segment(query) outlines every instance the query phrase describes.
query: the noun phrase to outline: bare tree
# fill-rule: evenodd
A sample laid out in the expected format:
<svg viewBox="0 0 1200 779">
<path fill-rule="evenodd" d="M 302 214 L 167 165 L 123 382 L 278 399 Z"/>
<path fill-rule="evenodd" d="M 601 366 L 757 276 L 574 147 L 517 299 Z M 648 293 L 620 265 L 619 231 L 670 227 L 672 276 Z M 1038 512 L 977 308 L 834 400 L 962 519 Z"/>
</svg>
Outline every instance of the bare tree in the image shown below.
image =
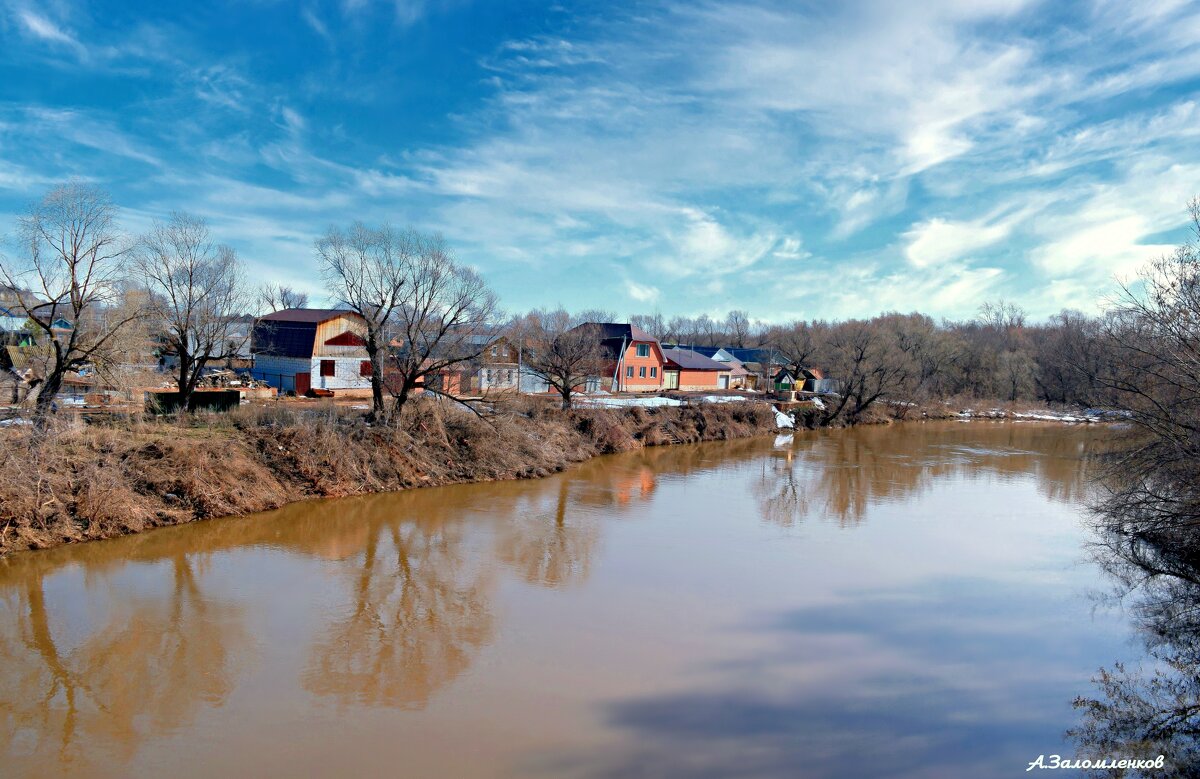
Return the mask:
<svg viewBox="0 0 1200 779">
<path fill-rule="evenodd" d="M 228 359 L 244 345 L 234 334 L 238 327 L 235 317 L 244 310 L 247 300 L 245 283 L 240 262 L 231 246 L 215 244 L 204 219 L 178 212 L 172 214 L 169 221 L 156 223 L 148 234 L 143 237 L 135 254 L 134 269 L 145 279 L 151 293 L 150 312 L 159 322 L 167 354 L 176 358 L 175 383 L 181 398 L 181 408 L 186 409 L 208 363 Z"/>
<path fill-rule="evenodd" d="M 985 328 L 991 330 L 998 337 L 1003 348 L 1012 349 L 1017 347 L 1025 329 L 1027 315 L 1023 308 L 1011 302 L 1001 300 L 994 302 L 986 302 L 980 306 L 978 318 Z"/>
<path fill-rule="evenodd" d="M 525 363 L 530 371 L 544 380 L 560 394 L 564 410 L 570 408 L 577 388 L 584 385 L 589 378 L 600 374 L 604 363 L 600 334 L 594 326 L 582 324 L 561 308 L 554 311 L 532 312 L 528 318 Z"/>
<path fill-rule="evenodd" d="M 289 286 L 269 284 L 261 288 L 259 292 L 259 304 L 264 309 L 268 309 L 272 313 L 283 310 L 308 308 L 309 302 L 309 297 L 306 293 L 296 290 Z"/>
<path fill-rule="evenodd" d="M 685 343 L 692 345 L 692 340 L 691 335 L 694 329 L 692 320 L 686 317 L 674 316 L 666 323 L 663 340 L 673 343 Z"/>
<path fill-rule="evenodd" d="M 579 312 L 578 319 L 583 322 L 607 323 L 617 321 L 617 316 L 614 311 L 605 309 L 589 309 Z"/>
<path fill-rule="evenodd" d="M 655 313 L 650 315 L 642 314 L 631 315 L 629 321 L 634 326 L 648 333 L 660 341 L 667 337 L 667 326 L 661 313 L 656 311 Z"/>
<path fill-rule="evenodd" d="M 366 349 L 371 365 L 372 419 L 382 419 L 387 413 L 384 398 L 384 368 L 389 337 L 388 328 L 393 314 L 401 306 L 405 293 L 412 297 L 413 291 L 407 289 L 419 237 L 411 231 L 397 232 L 387 225 L 374 229 L 358 221 L 345 230 L 331 226 L 323 237 L 314 242 L 328 290 L 340 304 L 364 318 Z"/>
<path fill-rule="evenodd" d="M 802 369 L 812 367 L 817 351 L 817 328 L 805 322 L 797 320 L 788 325 L 772 327 L 763 334 L 764 345 L 776 349 L 787 361 L 787 367 L 797 377 Z"/>
<path fill-rule="evenodd" d="M 490 345 L 494 321 L 498 314 L 497 298 L 475 271 L 456 262 L 440 235 L 424 236 L 412 233 L 414 250 L 402 266 L 403 299 L 393 310 L 389 326 L 391 356 L 387 386 L 394 399 L 395 412 L 399 412 L 418 385 L 440 394 L 454 395 L 449 385 L 436 386 L 449 371 L 477 360 Z"/>
<path fill-rule="evenodd" d="M 736 348 L 746 348 L 751 332 L 751 322 L 747 312 L 740 310 L 732 310 L 728 314 L 725 321 L 725 329 L 731 345 Z"/>
<path fill-rule="evenodd" d="M 702 314 L 694 320 L 695 334 L 695 343 L 691 345 L 709 346 L 707 347 L 717 346 L 718 335 L 718 325 L 706 314 Z"/>
<path fill-rule="evenodd" d="M 911 358 L 898 348 L 894 331 L 879 321 L 851 320 L 831 327 L 827 333 L 821 348 L 831 374 L 839 379 L 842 389 L 840 397 L 827 412 L 829 419 L 845 413 L 850 420 L 856 419 L 873 403 L 886 393 L 894 393 L 903 388 L 913 373 Z"/>
<path fill-rule="evenodd" d="M 35 415 L 43 420 L 51 409 L 67 373 L 102 360 L 114 336 L 141 312 L 132 311 L 116 317 L 105 316 L 104 307 L 116 299 L 124 261 L 131 245 L 121 236 L 116 223 L 117 209 L 103 190 L 75 181 L 53 189 L 19 221 L 19 235 L 27 256 L 21 263 L 0 263 L 0 281 L 10 288 L 21 312 L 28 317 L 33 329 L 44 339 L 45 374 L 35 391 Z"/>
</svg>

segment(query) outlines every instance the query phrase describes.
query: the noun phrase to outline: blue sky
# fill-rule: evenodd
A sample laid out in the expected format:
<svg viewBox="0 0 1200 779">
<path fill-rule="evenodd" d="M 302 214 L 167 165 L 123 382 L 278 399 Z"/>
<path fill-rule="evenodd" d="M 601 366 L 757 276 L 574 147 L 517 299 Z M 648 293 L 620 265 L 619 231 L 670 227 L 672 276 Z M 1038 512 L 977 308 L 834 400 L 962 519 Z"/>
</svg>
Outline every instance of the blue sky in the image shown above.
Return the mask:
<svg viewBox="0 0 1200 779">
<path fill-rule="evenodd" d="M 205 216 L 220 239 L 236 246 L 254 277 L 321 292 L 311 242 L 327 225 L 359 219 L 442 231 L 462 260 L 481 270 L 510 310 L 546 305 L 694 315 L 743 308 L 765 320 L 862 316 L 890 309 L 969 317 L 982 300 L 1008 298 L 1040 317 L 1067 306 L 1095 311 L 1114 282 L 1183 238 L 1186 200 L 1200 193 L 1200 7 L 1188 2 L 1024 2 L 1017 0 L 833 3 L 806 2 L 550 4 L 419 0 L 316 2 L 100 3 L 0 1 L 0 231 L 11 232 L 14 215 L 56 182 L 75 176 L 109 188 L 131 233 L 176 209 Z"/>
</svg>

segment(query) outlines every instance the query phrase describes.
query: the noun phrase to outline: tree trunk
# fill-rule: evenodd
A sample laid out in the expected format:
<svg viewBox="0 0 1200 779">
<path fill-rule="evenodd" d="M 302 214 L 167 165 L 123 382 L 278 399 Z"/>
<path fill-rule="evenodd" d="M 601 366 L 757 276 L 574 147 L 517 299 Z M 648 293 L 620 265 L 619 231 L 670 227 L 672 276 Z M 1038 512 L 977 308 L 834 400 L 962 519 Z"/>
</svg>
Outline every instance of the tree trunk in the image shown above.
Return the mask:
<svg viewBox="0 0 1200 779">
<path fill-rule="evenodd" d="M 415 380 L 411 381 L 405 377 L 402 381 L 401 387 L 394 399 L 394 412 L 398 418 L 403 406 L 407 400 Z"/>
<path fill-rule="evenodd" d="M 195 369 L 190 354 L 184 348 L 178 348 L 177 353 L 179 364 L 177 379 L 177 388 L 180 395 L 180 403 L 179 410 L 181 414 L 188 410 L 188 405 L 196 383 L 192 375 Z"/>
<path fill-rule="evenodd" d="M 50 369 L 45 379 L 39 386 L 35 401 L 35 418 L 43 422 L 50 414 L 54 403 L 60 390 L 65 373 L 65 369 L 55 367 Z"/>
<path fill-rule="evenodd" d="M 372 396 L 372 414 L 373 418 L 378 419 L 382 418 L 386 412 L 383 391 L 383 379 L 381 367 L 373 359 L 372 364 L 372 378 L 371 382 Z"/>
<path fill-rule="evenodd" d="M 377 335 L 369 331 L 366 344 L 369 358 L 371 362 L 371 378 L 372 404 L 371 421 L 382 420 L 386 415 L 386 411 L 384 395 L 384 387 L 383 364 L 380 358 L 380 351 Z"/>
</svg>

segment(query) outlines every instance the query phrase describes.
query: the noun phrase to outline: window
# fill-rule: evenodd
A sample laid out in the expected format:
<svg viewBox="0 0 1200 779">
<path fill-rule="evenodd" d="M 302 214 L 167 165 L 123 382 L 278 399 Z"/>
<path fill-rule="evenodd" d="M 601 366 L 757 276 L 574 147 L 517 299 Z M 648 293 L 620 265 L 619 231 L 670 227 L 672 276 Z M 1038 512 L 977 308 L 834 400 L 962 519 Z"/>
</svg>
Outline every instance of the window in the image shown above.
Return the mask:
<svg viewBox="0 0 1200 779">
<path fill-rule="evenodd" d="M 320 360 L 320 375 L 323 377 L 331 377 L 335 376 L 335 360 Z"/>
<path fill-rule="evenodd" d="M 494 345 L 491 348 L 491 357 L 496 358 L 499 352 L 499 347 Z"/>
<path fill-rule="evenodd" d="M 367 377 L 372 376 L 372 362 L 369 360 L 365 360 L 360 362 L 360 377 Z"/>
<path fill-rule="evenodd" d="M 658 368 L 656 367 L 651 367 L 650 370 L 650 377 L 653 378 L 657 378 L 658 374 Z"/>
<path fill-rule="evenodd" d="M 649 357 L 650 353 L 650 348 L 649 344 L 638 344 L 636 347 L 636 355 L 639 357 Z"/>
<path fill-rule="evenodd" d="M 647 370 L 646 366 L 640 366 L 639 369 L 639 378 L 645 378 L 647 375 Z"/>
<path fill-rule="evenodd" d="M 634 370 L 633 366 L 627 366 L 626 371 L 626 377 L 631 379 L 634 375 Z"/>
</svg>

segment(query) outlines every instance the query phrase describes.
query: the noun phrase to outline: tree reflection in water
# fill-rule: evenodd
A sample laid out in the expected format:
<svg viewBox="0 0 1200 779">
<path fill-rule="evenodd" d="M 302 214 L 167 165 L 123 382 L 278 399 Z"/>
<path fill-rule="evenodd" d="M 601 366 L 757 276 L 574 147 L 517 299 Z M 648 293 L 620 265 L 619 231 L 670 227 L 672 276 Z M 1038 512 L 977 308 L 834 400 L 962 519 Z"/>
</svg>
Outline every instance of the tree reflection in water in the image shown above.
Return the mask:
<svg viewBox="0 0 1200 779">
<path fill-rule="evenodd" d="M 1176 531 L 1146 534 L 1113 530 L 1114 517 L 1101 518 L 1109 523 L 1095 549 L 1095 558 L 1118 585 L 1114 596 L 1125 604 L 1146 645 L 1147 657 L 1134 666 L 1119 663 L 1098 673 L 1096 697 L 1080 696 L 1074 703 L 1083 715 L 1080 725 L 1068 732 L 1085 757 L 1151 759 L 1163 754 L 1164 768 L 1137 772 L 1111 771 L 1100 775 L 1121 776 L 1172 777 L 1200 776 L 1200 555 L 1200 551 Z"/>
<path fill-rule="evenodd" d="M 130 759 L 144 740 L 170 732 L 187 724 L 202 704 L 219 705 L 233 688 L 234 658 L 243 653 L 248 642 L 240 608 L 207 598 L 196 575 L 196 559 L 183 553 L 169 558 L 170 582 L 163 590 L 167 596 L 114 599 L 120 604 L 80 641 L 66 630 L 56 630 L 44 590 L 45 576 L 30 576 L 21 590 L 11 591 L 0 603 L 0 681 L 0 752 L 11 757 L 7 768 L 17 774 L 48 775 L 70 771 L 88 772 L 88 764 Z M 98 755 L 98 744 L 116 755 Z"/>
<path fill-rule="evenodd" d="M 374 501 L 357 504 L 367 515 L 345 525 L 349 530 L 368 525 L 361 553 L 351 554 L 338 561 L 342 576 L 350 583 L 351 603 L 314 643 L 302 680 L 304 689 L 343 704 L 361 704 L 413 709 L 423 708 L 437 690 L 467 670 L 476 652 L 490 641 L 493 630 L 490 596 L 493 580 L 487 569 L 468 559 L 462 524 L 436 512 L 407 521 L 385 521 L 378 511 L 403 516 L 408 496 L 393 496 L 391 503 Z"/>
<path fill-rule="evenodd" d="M 907 424 L 901 436 L 888 426 L 864 426 L 848 430 L 800 432 L 791 447 L 778 447 L 752 490 L 765 520 L 788 528 L 817 511 L 847 527 L 861 523 L 872 506 L 888 502 L 900 502 L 929 489 L 935 482 L 953 477 L 1033 478 L 1045 496 L 1060 503 L 1081 500 L 1086 492 L 1086 477 L 1078 465 L 1081 457 L 1094 445 L 1094 437 L 1085 429 L 1069 435 L 1060 425 L 1001 423 L 991 425 L 973 424 L 949 429 L 944 425 Z"/>
<path fill-rule="evenodd" d="M 543 505 L 532 506 L 527 510 L 514 512 L 501 531 L 498 547 L 499 558 L 517 572 L 525 582 L 550 587 L 560 587 L 586 580 L 599 534 L 599 528 L 594 516 L 577 511 L 568 518 L 570 481 L 560 478 L 554 491 L 552 506 L 549 510 Z"/>
</svg>

